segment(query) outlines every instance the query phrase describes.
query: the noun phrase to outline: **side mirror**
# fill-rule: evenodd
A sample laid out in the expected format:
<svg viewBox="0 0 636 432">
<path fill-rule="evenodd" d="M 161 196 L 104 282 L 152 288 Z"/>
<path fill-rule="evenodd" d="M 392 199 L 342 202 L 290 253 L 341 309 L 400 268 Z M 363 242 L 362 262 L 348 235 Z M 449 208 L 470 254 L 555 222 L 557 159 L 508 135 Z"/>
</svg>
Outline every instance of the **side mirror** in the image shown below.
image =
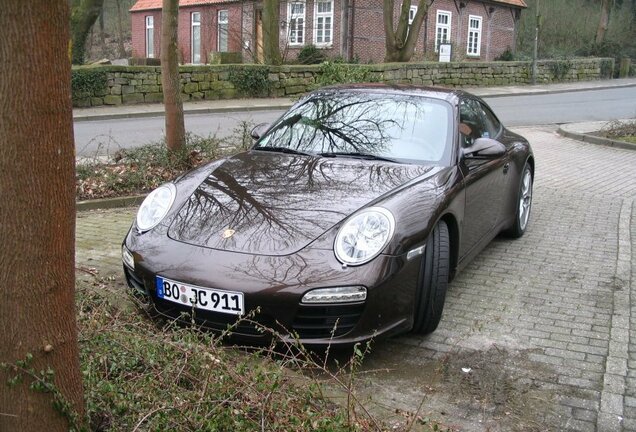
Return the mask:
<svg viewBox="0 0 636 432">
<path fill-rule="evenodd" d="M 269 126 L 269 124 L 267 123 L 260 123 L 253 128 L 250 133 L 252 139 L 256 141 L 257 140 L 265 133 Z"/>
<path fill-rule="evenodd" d="M 470 147 L 464 148 L 462 153 L 465 158 L 493 158 L 501 156 L 505 153 L 506 149 L 504 145 L 494 139 L 488 138 L 477 138 Z"/>
</svg>

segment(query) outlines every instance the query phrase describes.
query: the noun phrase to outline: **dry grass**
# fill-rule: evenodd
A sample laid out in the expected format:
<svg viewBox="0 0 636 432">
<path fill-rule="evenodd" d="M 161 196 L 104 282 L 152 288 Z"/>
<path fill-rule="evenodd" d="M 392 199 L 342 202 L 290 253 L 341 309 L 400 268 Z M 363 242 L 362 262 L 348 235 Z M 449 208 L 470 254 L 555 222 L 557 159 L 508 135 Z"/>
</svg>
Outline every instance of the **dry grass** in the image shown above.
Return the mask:
<svg viewBox="0 0 636 432">
<path fill-rule="evenodd" d="M 622 120 L 624 121 L 615 120 L 608 123 L 600 130 L 600 135 L 604 137 L 636 144 L 636 119 L 629 120 Z"/>
<path fill-rule="evenodd" d="M 236 347 L 223 342 L 225 334 L 215 334 L 193 325 L 185 325 L 156 315 L 150 306 L 132 297 L 132 302 L 113 295 L 112 279 L 102 279 L 95 273 L 78 278 L 78 318 L 81 360 L 89 416 L 92 431 L 308 431 L 381 431 L 440 430 L 438 425 L 411 413 L 402 413 L 404 423 L 390 427 L 368 412 L 356 395 L 355 386 L 357 372 L 370 346 L 357 346 L 347 352 L 309 351 L 299 343 L 283 344 L 275 331 L 263 328 L 263 332 L 271 332 L 274 343 L 258 348 Z M 340 402 L 335 404 L 334 393 Z"/>
<path fill-rule="evenodd" d="M 185 147 L 176 154 L 169 152 L 163 140 L 140 147 L 128 149 L 122 148 L 106 156 L 101 155 L 83 159 L 76 167 L 76 200 L 83 200 L 132 195 L 148 192 L 188 170 L 218 158 L 247 149 L 251 146 L 252 140 L 249 134 L 253 126 L 252 123 L 244 121 L 239 124 L 231 137 L 221 140 L 214 136 L 203 137 L 187 133 Z"/>
</svg>

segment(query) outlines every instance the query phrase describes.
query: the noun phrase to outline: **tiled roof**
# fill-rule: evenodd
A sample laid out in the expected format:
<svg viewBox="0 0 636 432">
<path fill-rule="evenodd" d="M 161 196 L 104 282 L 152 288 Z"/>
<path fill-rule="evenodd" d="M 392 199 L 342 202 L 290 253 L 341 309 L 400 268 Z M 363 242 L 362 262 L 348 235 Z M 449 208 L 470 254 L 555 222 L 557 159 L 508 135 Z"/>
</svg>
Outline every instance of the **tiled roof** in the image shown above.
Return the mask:
<svg viewBox="0 0 636 432">
<path fill-rule="evenodd" d="M 138 0 L 130 10 L 132 12 L 137 11 L 161 9 L 162 7 L 162 0 Z M 179 0 L 179 6 L 187 6 L 211 4 L 228 3 L 238 0 Z M 526 8 L 527 6 L 524 0 L 490 0 L 496 3 L 500 3 L 519 7 Z"/>
<path fill-rule="evenodd" d="M 133 6 L 130 10 L 131 12 L 138 11 L 149 10 L 162 9 L 162 0 L 138 0 Z M 186 6 L 201 5 L 210 4 L 227 3 L 232 2 L 237 0 L 179 0 L 179 6 Z"/>
<path fill-rule="evenodd" d="M 527 3 L 523 0 L 492 0 L 497 3 L 501 3 L 519 7 L 526 8 L 527 8 Z"/>
</svg>

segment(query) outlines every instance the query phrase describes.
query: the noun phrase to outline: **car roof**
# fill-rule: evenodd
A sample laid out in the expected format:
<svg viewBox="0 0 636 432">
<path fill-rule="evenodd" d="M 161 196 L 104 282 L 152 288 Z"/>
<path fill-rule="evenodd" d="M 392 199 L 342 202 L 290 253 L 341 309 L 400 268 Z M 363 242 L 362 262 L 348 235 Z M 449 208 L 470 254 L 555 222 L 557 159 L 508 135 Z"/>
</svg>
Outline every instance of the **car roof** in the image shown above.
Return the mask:
<svg viewBox="0 0 636 432">
<path fill-rule="evenodd" d="M 477 98 L 477 97 L 469 93 L 456 89 L 440 87 L 433 87 L 408 84 L 365 83 L 360 83 L 356 84 L 343 84 L 325 87 L 312 93 L 323 93 L 370 92 L 376 94 L 399 95 L 408 95 L 426 97 L 436 99 L 445 100 L 453 104 L 457 104 L 459 100 L 466 97 Z"/>
</svg>

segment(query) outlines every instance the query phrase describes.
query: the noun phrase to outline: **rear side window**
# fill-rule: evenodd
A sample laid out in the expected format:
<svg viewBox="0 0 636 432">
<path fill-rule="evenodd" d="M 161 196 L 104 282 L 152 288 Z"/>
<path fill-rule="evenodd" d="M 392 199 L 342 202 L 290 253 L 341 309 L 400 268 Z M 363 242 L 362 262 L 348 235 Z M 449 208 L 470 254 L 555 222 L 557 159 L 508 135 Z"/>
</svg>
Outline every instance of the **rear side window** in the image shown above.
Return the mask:
<svg viewBox="0 0 636 432">
<path fill-rule="evenodd" d="M 470 99 L 463 99 L 460 103 L 460 124 L 465 125 L 460 128 L 460 132 L 463 136 L 464 141 L 463 146 L 470 145 L 476 138 L 491 138 L 496 139 L 499 135 L 501 131 L 501 124 L 497 118 L 488 107 L 476 100 Z"/>
<path fill-rule="evenodd" d="M 477 102 L 471 99 L 462 99 L 460 102 L 460 136 L 462 140 L 462 146 L 465 147 L 471 146 L 475 139 L 486 136 L 485 131 L 484 116 L 480 106 Z"/>
<path fill-rule="evenodd" d="M 483 114 L 485 128 L 489 135 L 489 137 L 494 139 L 497 138 L 501 130 L 501 124 L 497 118 L 494 114 L 488 107 L 481 103 L 478 103 Z"/>
</svg>

